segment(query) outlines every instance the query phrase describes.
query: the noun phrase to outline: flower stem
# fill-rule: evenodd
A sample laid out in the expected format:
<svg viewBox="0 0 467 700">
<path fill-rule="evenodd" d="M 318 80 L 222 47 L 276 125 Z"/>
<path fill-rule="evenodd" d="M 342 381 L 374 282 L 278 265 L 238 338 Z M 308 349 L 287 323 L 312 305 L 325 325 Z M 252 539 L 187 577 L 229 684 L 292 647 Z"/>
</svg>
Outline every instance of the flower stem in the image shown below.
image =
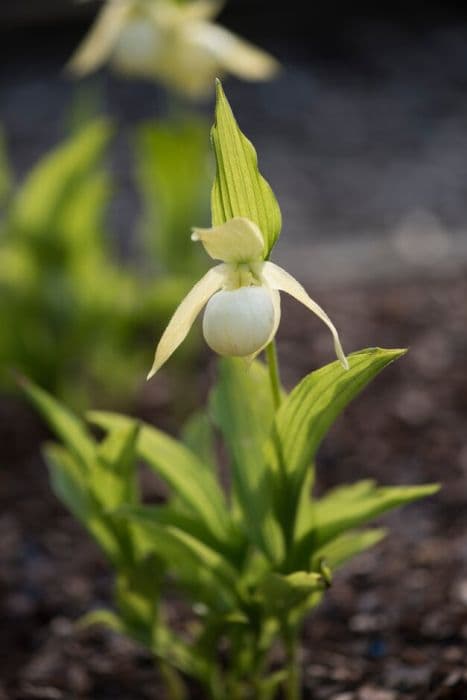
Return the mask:
<svg viewBox="0 0 467 700">
<path fill-rule="evenodd" d="M 301 696 L 301 678 L 299 654 L 299 643 L 297 631 L 289 629 L 284 625 L 283 637 L 287 658 L 287 666 L 288 674 L 285 682 L 284 693 L 286 700 L 300 700 Z"/>
<path fill-rule="evenodd" d="M 278 461 L 279 474 L 278 503 L 277 503 L 279 519 L 283 531 L 285 542 L 288 546 L 291 542 L 293 537 L 293 530 L 288 512 L 287 500 L 288 484 L 288 480 L 287 471 L 284 459 L 281 439 L 276 425 L 273 421 L 272 433 L 272 437 L 276 452 Z M 273 341 L 266 346 L 266 354 L 268 365 L 270 381 L 275 411 L 279 409 L 282 401 L 281 386 L 275 341 Z"/>
<path fill-rule="evenodd" d="M 277 410 L 281 403 L 281 387 L 277 353 L 275 341 L 274 340 L 267 345 L 265 350 L 267 359 L 272 392 L 275 410 Z"/>
<path fill-rule="evenodd" d="M 300 684 L 300 669 L 298 657 L 298 646 L 295 640 L 289 651 L 289 672 L 286 685 L 286 696 L 287 700 L 300 700 L 301 695 Z"/>
</svg>

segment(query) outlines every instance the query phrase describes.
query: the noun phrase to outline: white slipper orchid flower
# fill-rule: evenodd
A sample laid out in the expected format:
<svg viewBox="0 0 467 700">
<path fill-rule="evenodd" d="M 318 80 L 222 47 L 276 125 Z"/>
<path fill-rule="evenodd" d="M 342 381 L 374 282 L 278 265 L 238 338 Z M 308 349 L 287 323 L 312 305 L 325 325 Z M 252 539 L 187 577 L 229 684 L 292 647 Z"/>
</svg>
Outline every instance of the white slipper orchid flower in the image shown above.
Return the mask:
<svg viewBox="0 0 467 700">
<path fill-rule="evenodd" d="M 79 78 L 98 69 L 107 61 L 119 73 L 129 76 L 156 80 L 194 99 L 209 95 L 216 76 L 230 73 L 244 80 L 269 80 L 278 72 L 279 64 L 272 56 L 212 21 L 222 9 L 222 0 L 192 0 L 182 3 L 172 0 L 107 0 L 97 17 L 93 26 L 69 62 L 69 70 Z"/>
<path fill-rule="evenodd" d="M 203 321 L 203 334 L 208 345 L 220 355 L 252 359 L 270 343 L 276 334 L 280 319 L 280 291 L 286 292 L 298 300 L 314 313 L 327 325 L 333 336 L 335 352 L 343 367 L 348 370 L 348 362 L 341 345 L 336 328 L 323 310 L 307 293 L 300 283 L 279 266 L 265 260 L 265 243 L 261 232 L 257 225 L 248 219 L 239 216 L 211 229 L 193 229 L 192 240 L 201 242 L 210 257 L 223 262 L 208 271 L 186 296 L 174 313 L 157 346 L 154 361 L 148 379 L 156 373 L 183 341 L 201 310 L 206 305 Z"/>
</svg>

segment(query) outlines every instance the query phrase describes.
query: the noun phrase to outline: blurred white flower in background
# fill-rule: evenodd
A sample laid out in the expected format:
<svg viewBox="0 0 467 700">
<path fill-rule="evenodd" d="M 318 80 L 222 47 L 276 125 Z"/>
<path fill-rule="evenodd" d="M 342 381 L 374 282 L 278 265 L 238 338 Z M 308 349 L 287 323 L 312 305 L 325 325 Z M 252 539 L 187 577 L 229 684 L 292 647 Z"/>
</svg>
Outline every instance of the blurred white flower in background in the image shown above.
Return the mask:
<svg viewBox="0 0 467 700">
<path fill-rule="evenodd" d="M 223 3 L 218 0 L 192 0 L 182 3 L 171 0 L 107 0 L 90 30 L 68 64 L 69 69 L 76 77 L 82 77 L 98 69 L 108 62 L 112 68 L 123 75 L 156 80 L 190 98 L 199 98 L 207 95 L 214 89 L 214 78 L 229 73 L 246 80 L 269 80 L 279 71 L 279 63 L 271 56 L 212 21 L 220 11 Z"/>
</svg>

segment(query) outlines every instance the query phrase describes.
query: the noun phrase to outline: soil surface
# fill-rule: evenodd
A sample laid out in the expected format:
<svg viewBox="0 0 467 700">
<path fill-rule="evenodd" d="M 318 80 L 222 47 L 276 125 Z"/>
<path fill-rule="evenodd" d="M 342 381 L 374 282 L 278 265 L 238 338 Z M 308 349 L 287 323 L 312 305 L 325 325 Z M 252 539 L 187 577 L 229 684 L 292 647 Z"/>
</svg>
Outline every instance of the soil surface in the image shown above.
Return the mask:
<svg viewBox="0 0 467 700">
<path fill-rule="evenodd" d="M 467 381 L 466 278 L 450 279 L 425 279 L 333 290 L 313 290 L 340 329 L 348 351 L 372 345 L 410 348 L 409 355 L 385 370 L 339 420 L 322 447 L 318 464 L 318 488 L 322 491 L 335 484 L 370 477 L 387 484 L 442 481 L 441 494 L 382 520 L 391 526 L 390 537 L 338 573 L 324 603 L 307 622 L 303 638 L 304 698 L 312 700 L 465 700 L 467 693 Z M 0 483 L 0 700 L 51 699 L 140 700 L 166 697 L 148 654 L 127 640 L 103 630 L 81 631 L 74 626 L 74 620 L 90 609 L 110 603 L 112 575 L 95 546 L 51 494 L 38 446 L 47 434 L 24 406 L 11 402 L 0 407 L 0 437 L 4 455 Z M 329 338 L 325 329 L 300 306 L 286 302 L 278 342 L 285 384 L 289 386 L 302 375 L 332 358 Z M 212 380 L 215 362 L 207 353 L 198 381 L 204 392 Z M 153 404 L 162 424 L 170 425 L 171 417 L 154 387 Z M 151 397 L 145 396 L 142 405 L 146 414 Z"/>
</svg>

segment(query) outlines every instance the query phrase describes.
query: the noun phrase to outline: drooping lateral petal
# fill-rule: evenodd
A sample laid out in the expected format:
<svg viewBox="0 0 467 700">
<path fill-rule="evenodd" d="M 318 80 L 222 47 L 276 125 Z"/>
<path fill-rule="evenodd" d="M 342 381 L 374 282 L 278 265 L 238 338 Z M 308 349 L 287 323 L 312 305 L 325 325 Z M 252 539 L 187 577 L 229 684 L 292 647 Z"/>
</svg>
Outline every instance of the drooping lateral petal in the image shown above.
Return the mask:
<svg viewBox="0 0 467 700">
<path fill-rule="evenodd" d="M 349 365 L 341 344 L 336 328 L 322 308 L 309 296 L 304 288 L 294 277 L 278 266 L 270 262 L 265 262 L 262 269 L 262 273 L 265 280 L 272 288 L 286 292 L 302 303 L 314 313 L 327 325 L 333 336 L 335 352 L 344 369 L 348 369 Z"/>
<path fill-rule="evenodd" d="M 236 76 L 246 80 L 267 80 L 272 78 L 280 71 L 280 64 L 271 55 L 239 37 L 223 27 L 216 24 L 205 22 L 201 22 L 192 27 L 191 39 L 201 45 L 217 59 L 221 67 Z"/>
<path fill-rule="evenodd" d="M 107 2 L 99 13 L 92 27 L 67 64 L 67 70 L 80 78 L 101 67 L 110 56 L 114 47 L 131 11 L 131 3 L 127 0 L 121 0 L 117 2 Z"/>
<path fill-rule="evenodd" d="M 214 293 L 221 289 L 224 283 L 226 266 L 222 264 L 209 270 L 184 298 L 174 313 L 157 346 L 153 364 L 147 378 L 150 379 L 160 368 L 186 337 L 200 311 Z"/>
<path fill-rule="evenodd" d="M 193 228 L 192 240 L 201 241 L 208 255 L 213 259 L 231 263 L 247 263 L 262 260 L 264 248 L 264 239 L 258 226 L 247 218 L 236 217 L 223 224 L 207 229 Z"/>
</svg>

